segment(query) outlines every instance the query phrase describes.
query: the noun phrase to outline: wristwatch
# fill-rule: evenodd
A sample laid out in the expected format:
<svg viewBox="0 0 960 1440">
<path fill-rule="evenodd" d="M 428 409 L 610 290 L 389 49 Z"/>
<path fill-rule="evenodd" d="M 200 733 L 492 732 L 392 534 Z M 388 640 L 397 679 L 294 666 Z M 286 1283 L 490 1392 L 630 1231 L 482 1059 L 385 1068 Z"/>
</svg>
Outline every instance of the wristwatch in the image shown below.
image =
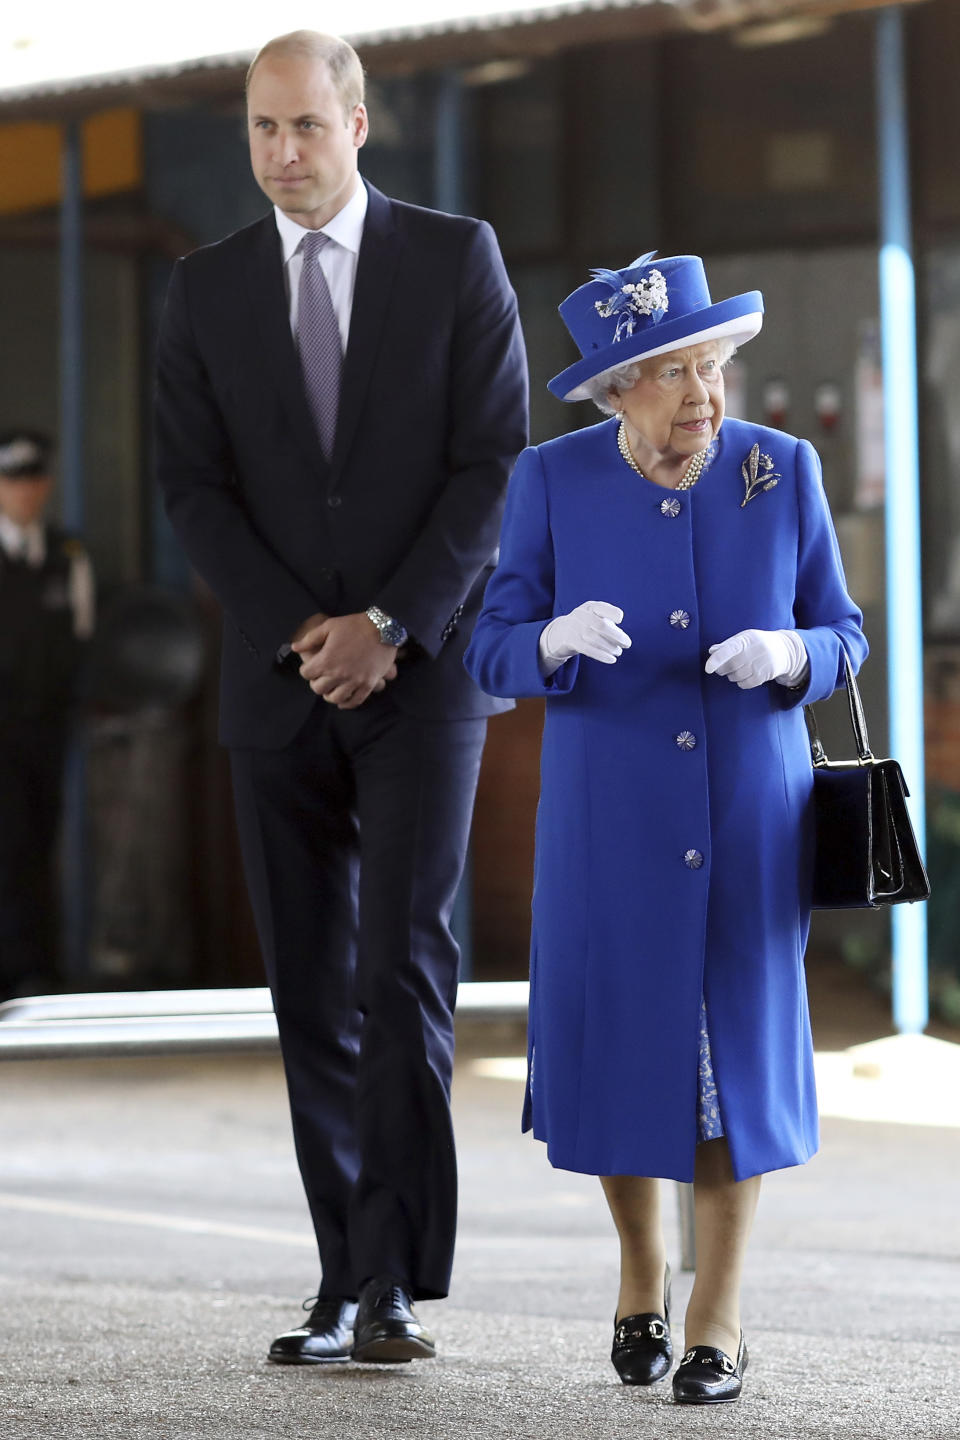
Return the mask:
<svg viewBox="0 0 960 1440">
<path fill-rule="evenodd" d="M 400 622 L 387 614 L 377 606 L 372 605 L 364 612 L 378 630 L 381 643 L 398 647 L 402 646 L 408 639 L 408 632 Z"/>
</svg>

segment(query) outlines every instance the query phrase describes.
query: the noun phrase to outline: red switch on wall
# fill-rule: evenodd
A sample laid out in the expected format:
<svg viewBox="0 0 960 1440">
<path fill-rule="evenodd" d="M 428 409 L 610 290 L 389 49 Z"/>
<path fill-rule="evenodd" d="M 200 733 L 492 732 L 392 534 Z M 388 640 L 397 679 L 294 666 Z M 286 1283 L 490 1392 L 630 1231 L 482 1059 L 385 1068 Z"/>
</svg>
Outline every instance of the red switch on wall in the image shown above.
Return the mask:
<svg viewBox="0 0 960 1440">
<path fill-rule="evenodd" d="M 771 378 L 765 384 L 763 390 L 763 404 L 765 420 L 767 424 L 774 428 L 783 429 L 786 421 L 790 402 L 790 394 L 789 389 L 785 381 L 779 378 Z"/>
<path fill-rule="evenodd" d="M 815 411 L 823 431 L 829 433 L 835 430 L 840 420 L 842 405 L 842 398 L 840 388 L 836 383 L 829 381 L 818 385 L 815 392 L 814 401 Z"/>
</svg>

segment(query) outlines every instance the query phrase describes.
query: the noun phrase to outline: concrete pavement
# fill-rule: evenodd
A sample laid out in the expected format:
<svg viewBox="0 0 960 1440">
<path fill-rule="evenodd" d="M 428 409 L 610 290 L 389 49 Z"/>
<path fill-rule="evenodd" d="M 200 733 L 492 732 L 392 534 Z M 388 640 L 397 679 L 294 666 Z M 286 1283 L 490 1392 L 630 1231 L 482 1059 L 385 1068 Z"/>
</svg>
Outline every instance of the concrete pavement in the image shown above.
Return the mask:
<svg viewBox="0 0 960 1440">
<path fill-rule="evenodd" d="M 751 1362 L 740 1406 L 677 1410 L 666 1383 L 646 1391 L 623 1388 L 608 1361 L 616 1287 L 616 1244 L 596 1181 L 550 1170 L 540 1146 L 517 1132 L 521 1087 L 507 1062 L 521 1052 L 515 1027 L 468 1027 L 462 1038 L 455 1093 L 462 1173 L 461 1235 L 451 1300 L 419 1307 L 442 1347 L 439 1360 L 400 1367 L 274 1368 L 263 1363 L 268 1340 L 297 1320 L 297 1302 L 316 1282 L 314 1257 L 292 1155 L 281 1075 L 273 1057 L 12 1062 L 0 1068 L 0 1438 L 67 1437 L 77 1440 L 258 1440 L 262 1437 L 437 1437 L 557 1440 L 733 1434 L 770 1440 L 960 1436 L 960 1235 L 958 1229 L 960 1127 L 826 1118 L 822 1154 L 806 1167 L 772 1176 L 766 1183 L 743 1298 Z M 833 1009 L 821 1032 L 832 1056 L 842 1041 L 871 1038 Z M 882 1086 L 884 1064 L 863 1055 L 843 1083 Z M 673 1188 L 666 1203 L 671 1256 L 679 1256 Z M 675 1314 L 681 1318 L 691 1277 L 676 1275 Z M 916 1055 L 907 1067 L 917 1079 L 923 1068 Z"/>
</svg>

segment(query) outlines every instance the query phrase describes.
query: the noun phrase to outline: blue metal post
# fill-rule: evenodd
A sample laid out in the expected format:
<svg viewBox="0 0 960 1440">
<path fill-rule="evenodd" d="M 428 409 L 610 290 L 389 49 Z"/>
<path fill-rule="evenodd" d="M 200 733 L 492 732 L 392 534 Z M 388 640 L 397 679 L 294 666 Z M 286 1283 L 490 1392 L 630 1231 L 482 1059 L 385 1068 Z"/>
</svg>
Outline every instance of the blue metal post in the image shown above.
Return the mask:
<svg viewBox="0 0 960 1440">
<path fill-rule="evenodd" d="M 888 673 L 891 753 L 900 761 L 912 792 L 910 813 L 922 846 L 925 834 L 922 605 L 920 539 L 918 407 L 915 283 L 911 233 L 911 211 L 903 22 L 901 7 L 893 6 L 876 17 L 876 80 L 880 215 L 879 273 L 886 454 L 886 583 L 888 630 Z M 899 1033 L 922 1033 L 928 1020 L 927 933 L 924 905 L 893 906 L 893 1019 Z"/>
<path fill-rule="evenodd" d="M 463 164 L 463 82 L 459 71 L 450 70 L 440 73 L 435 98 L 434 134 L 435 138 L 433 187 L 435 208 L 450 213 L 461 213 L 464 205 Z M 460 946 L 460 979 L 466 981 L 473 979 L 473 950 L 472 939 L 473 911 L 472 898 L 473 878 L 472 855 L 468 849 L 464 872 L 456 899 L 451 926 Z"/>
<path fill-rule="evenodd" d="M 68 528 L 82 532 L 85 521 L 84 449 L 83 163 L 81 122 L 72 120 L 63 126 L 60 223 L 60 391 L 59 464 L 63 521 Z M 62 953 L 65 979 L 72 985 L 80 985 L 86 977 L 89 901 L 86 831 L 86 783 L 83 735 L 75 736 L 69 748 L 65 778 L 62 893 L 63 931 Z"/>
<path fill-rule="evenodd" d="M 462 75 L 454 69 L 440 73 L 435 105 L 434 202 L 436 208 L 451 213 L 462 213 L 464 205 L 463 104 L 464 88 Z"/>
<path fill-rule="evenodd" d="M 60 225 L 60 479 L 63 519 L 67 528 L 83 530 L 85 519 L 83 439 L 84 435 L 83 258 L 83 177 L 82 132 L 79 122 L 73 121 L 63 126 Z"/>
</svg>

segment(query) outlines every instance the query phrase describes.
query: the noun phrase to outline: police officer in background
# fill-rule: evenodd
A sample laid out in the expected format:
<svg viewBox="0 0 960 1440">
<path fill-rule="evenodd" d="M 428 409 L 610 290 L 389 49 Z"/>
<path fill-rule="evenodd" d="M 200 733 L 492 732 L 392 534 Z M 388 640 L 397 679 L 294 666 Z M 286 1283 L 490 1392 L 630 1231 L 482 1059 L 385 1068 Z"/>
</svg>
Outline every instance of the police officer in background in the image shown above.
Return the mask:
<svg viewBox="0 0 960 1440">
<path fill-rule="evenodd" d="M 70 718 L 76 701 L 83 648 L 94 626 L 94 579 L 89 557 L 81 541 L 43 517 L 53 486 L 48 438 L 31 430 L 0 431 L 0 1000 L 52 987 L 57 973 L 57 906 L 53 864 L 61 804 L 63 765 Z"/>
</svg>

